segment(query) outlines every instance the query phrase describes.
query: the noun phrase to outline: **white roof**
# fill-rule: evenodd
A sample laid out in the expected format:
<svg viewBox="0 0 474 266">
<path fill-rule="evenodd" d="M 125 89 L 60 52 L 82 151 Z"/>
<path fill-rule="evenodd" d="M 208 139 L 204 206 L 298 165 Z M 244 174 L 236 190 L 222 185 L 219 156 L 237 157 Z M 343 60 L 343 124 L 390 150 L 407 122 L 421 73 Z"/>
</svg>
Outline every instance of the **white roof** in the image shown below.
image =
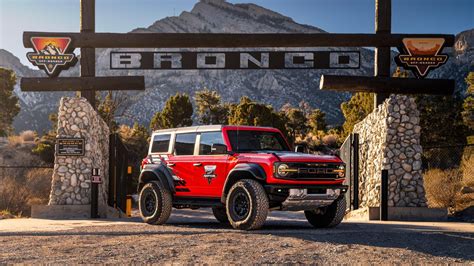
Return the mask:
<svg viewBox="0 0 474 266">
<path fill-rule="evenodd" d="M 152 133 L 156 134 L 165 133 L 170 133 L 174 132 L 178 133 L 193 132 L 197 132 L 214 131 L 218 131 L 222 129 L 223 125 L 200 125 L 202 126 L 183 127 L 179 128 L 165 129 L 157 130 Z"/>
</svg>

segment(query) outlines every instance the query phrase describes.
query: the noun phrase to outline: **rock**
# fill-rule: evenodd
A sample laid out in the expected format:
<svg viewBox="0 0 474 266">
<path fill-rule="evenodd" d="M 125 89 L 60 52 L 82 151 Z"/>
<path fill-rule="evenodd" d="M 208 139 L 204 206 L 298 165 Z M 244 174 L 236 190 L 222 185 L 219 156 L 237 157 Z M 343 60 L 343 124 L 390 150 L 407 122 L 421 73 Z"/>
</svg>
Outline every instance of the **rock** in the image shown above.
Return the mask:
<svg viewBox="0 0 474 266">
<path fill-rule="evenodd" d="M 404 186 L 404 191 L 407 192 L 412 192 L 416 191 L 416 188 L 414 186 L 410 185 L 409 185 L 405 187 Z"/>
<path fill-rule="evenodd" d="M 403 179 L 406 180 L 411 180 L 413 176 L 409 173 L 405 173 L 403 176 Z"/>
<path fill-rule="evenodd" d="M 406 172 L 411 172 L 412 170 L 412 166 L 410 164 L 404 163 L 403 162 L 402 167 Z"/>
<path fill-rule="evenodd" d="M 85 182 L 81 182 L 80 186 L 83 188 L 89 188 L 90 187 L 89 183 Z"/>
<path fill-rule="evenodd" d="M 413 163 L 413 170 L 416 171 L 420 170 L 422 165 L 422 162 L 419 160 L 415 161 Z"/>
<path fill-rule="evenodd" d="M 69 184 L 73 187 L 75 187 L 77 184 L 77 178 L 76 174 L 72 174 L 71 177 L 71 184 Z"/>
<path fill-rule="evenodd" d="M 58 172 L 60 173 L 64 173 L 68 171 L 68 168 L 65 166 L 61 166 L 58 168 Z"/>
</svg>

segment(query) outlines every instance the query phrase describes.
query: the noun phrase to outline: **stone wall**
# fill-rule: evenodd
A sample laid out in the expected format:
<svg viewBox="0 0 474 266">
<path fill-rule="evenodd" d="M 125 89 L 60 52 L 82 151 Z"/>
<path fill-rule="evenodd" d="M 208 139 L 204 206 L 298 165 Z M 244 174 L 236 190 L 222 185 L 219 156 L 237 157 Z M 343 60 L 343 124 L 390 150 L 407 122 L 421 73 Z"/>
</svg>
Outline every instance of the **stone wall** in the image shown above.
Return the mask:
<svg viewBox="0 0 474 266">
<path fill-rule="evenodd" d="M 84 156 L 56 156 L 52 181 L 52 187 L 50 195 L 49 205 L 81 205 L 90 204 L 91 198 L 91 174 L 93 168 L 100 168 L 103 182 L 99 187 L 99 213 L 105 214 L 107 201 L 108 183 L 109 135 L 109 130 L 107 125 L 87 101 L 86 99 L 74 97 L 65 97 L 61 99 L 58 116 L 58 125 L 57 138 L 83 138 L 85 141 L 85 152 Z"/>
<path fill-rule="evenodd" d="M 359 155 L 359 165 L 360 169 L 359 178 L 359 197 L 361 207 L 377 207 L 380 203 L 381 170 L 388 170 L 389 180 L 389 206 L 410 207 L 426 207 L 426 201 L 421 170 L 421 159 L 422 149 L 420 142 L 419 112 L 413 97 L 397 95 L 392 95 L 380 105 L 362 121 L 354 126 L 354 133 L 359 133 L 360 150 Z"/>
</svg>

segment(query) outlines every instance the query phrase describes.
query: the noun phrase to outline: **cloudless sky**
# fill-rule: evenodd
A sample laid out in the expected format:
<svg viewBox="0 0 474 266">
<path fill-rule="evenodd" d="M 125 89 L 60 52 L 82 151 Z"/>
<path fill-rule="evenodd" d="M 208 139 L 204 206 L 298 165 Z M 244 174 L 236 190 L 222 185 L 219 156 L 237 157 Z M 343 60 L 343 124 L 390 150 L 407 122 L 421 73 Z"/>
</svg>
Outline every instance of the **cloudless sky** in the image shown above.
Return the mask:
<svg viewBox="0 0 474 266">
<path fill-rule="evenodd" d="M 0 48 L 8 50 L 17 56 L 25 64 L 30 66 L 25 55 L 27 51 L 22 44 L 22 31 L 66 31 L 79 32 L 79 0 L 0 0 Z M 318 27 L 329 32 L 338 33 L 374 33 L 374 6 L 375 0 L 228 0 L 232 3 L 254 3 L 292 18 L 297 22 Z M 474 28 L 474 0 L 392 0 L 392 33 L 439 33 L 456 34 L 464 30 Z M 96 32 L 127 32 L 138 27 L 147 27 L 157 20 L 170 16 L 178 15 L 183 11 L 190 11 L 198 0 L 96 0 Z"/>
</svg>

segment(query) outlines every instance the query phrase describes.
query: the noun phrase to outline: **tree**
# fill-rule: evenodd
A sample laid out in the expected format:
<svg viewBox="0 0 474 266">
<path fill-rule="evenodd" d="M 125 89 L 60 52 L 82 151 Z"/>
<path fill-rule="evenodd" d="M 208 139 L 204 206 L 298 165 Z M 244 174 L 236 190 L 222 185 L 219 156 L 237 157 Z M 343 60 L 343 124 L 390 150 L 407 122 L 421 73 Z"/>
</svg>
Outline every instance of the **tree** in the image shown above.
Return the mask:
<svg viewBox="0 0 474 266">
<path fill-rule="evenodd" d="M 98 113 L 107 124 L 111 132 L 115 132 L 118 128 L 118 125 L 116 121 L 116 118 L 121 115 L 118 114 L 119 110 L 122 109 L 123 113 L 127 109 L 123 108 L 123 107 L 127 100 L 127 95 L 123 92 L 115 92 L 109 91 L 103 100 L 101 99 L 100 94 L 96 95 L 97 100 L 96 102 Z"/>
<path fill-rule="evenodd" d="M 348 102 L 341 103 L 341 109 L 345 118 L 345 121 L 343 125 L 343 129 L 344 137 L 348 135 L 353 131 L 354 125 L 361 121 L 369 114 L 373 111 L 374 94 L 370 93 L 366 93 L 360 92 L 362 93 L 355 93 Z"/>
<path fill-rule="evenodd" d="M 7 136 L 12 130 L 12 123 L 15 116 L 19 113 L 20 109 L 18 102 L 18 98 L 13 94 L 14 87 L 16 83 L 16 76 L 13 70 L 4 68 L 0 68 L 0 136 Z"/>
<path fill-rule="evenodd" d="M 463 122 L 461 113 L 463 100 L 459 95 L 449 96 L 425 95 L 420 95 L 415 97 L 420 115 L 421 136 L 420 137 L 421 145 L 424 146 L 460 144 L 465 143 L 466 130 L 467 130 Z"/>
<path fill-rule="evenodd" d="M 37 155 L 45 162 L 50 164 L 54 163 L 55 149 L 55 145 L 58 126 L 58 117 L 56 113 L 52 113 L 48 117 L 51 123 L 52 129 L 41 137 L 36 143 L 36 147 L 32 149 L 32 153 Z"/>
<path fill-rule="evenodd" d="M 309 114 L 308 121 L 309 125 L 314 134 L 316 134 L 321 131 L 326 131 L 327 125 L 325 118 L 325 113 L 323 112 L 319 109 L 315 109 Z"/>
<path fill-rule="evenodd" d="M 245 96 L 243 96 L 238 104 L 231 105 L 229 115 L 229 124 L 232 125 L 266 126 L 273 127 L 280 129 L 286 136 L 287 134 L 285 123 L 285 117 L 283 113 L 279 113 L 275 112 L 271 106 L 256 102 Z"/>
<path fill-rule="evenodd" d="M 167 128 L 163 125 L 162 118 L 162 112 L 158 111 L 157 111 L 152 118 L 150 122 L 150 126 L 149 126 L 152 131 L 159 130 L 159 129 L 163 129 Z"/>
<path fill-rule="evenodd" d="M 474 72 L 470 72 L 466 78 L 466 82 L 468 85 L 467 92 L 467 96 L 464 101 L 463 106 L 463 111 L 462 113 L 464 124 L 472 130 L 474 130 Z"/>
<path fill-rule="evenodd" d="M 164 107 L 162 111 L 155 113 L 150 124 L 150 128 L 153 130 L 169 128 L 175 128 L 180 127 L 191 126 L 193 122 L 192 120 L 193 108 L 190 99 L 188 95 L 183 93 L 183 94 L 178 93 L 175 95 L 170 97 L 166 102 Z"/>
<path fill-rule="evenodd" d="M 292 139 L 295 140 L 298 135 L 303 137 L 306 133 L 308 128 L 307 125 L 307 119 L 302 110 L 298 108 L 291 108 L 293 107 L 286 109 L 286 112 L 282 112 L 282 115 L 284 115 L 286 119 L 285 127 Z"/>
<path fill-rule="evenodd" d="M 149 134 L 147 128 L 136 123 L 131 128 L 126 125 L 122 125 L 118 127 L 118 132 L 120 136 L 122 141 L 127 148 L 128 152 L 128 159 L 132 166 L 134 171 L 133 176 L 138 176 L 139 172 L 139 169 L 142 159 L 145 158 L 148 152 L 148 148 L 150 135 Z"/>
<path fill-rule="evenodd" d="M 222 104 L 221 101 L 221 96 L 215 91 L 211 91 L 206 89 L 196 92 L 194 99 L 196 103 L 200 123 L 205 125 L 214 124 L 226 124 L 228 119 L 228 105 Z"/>
</svg>

